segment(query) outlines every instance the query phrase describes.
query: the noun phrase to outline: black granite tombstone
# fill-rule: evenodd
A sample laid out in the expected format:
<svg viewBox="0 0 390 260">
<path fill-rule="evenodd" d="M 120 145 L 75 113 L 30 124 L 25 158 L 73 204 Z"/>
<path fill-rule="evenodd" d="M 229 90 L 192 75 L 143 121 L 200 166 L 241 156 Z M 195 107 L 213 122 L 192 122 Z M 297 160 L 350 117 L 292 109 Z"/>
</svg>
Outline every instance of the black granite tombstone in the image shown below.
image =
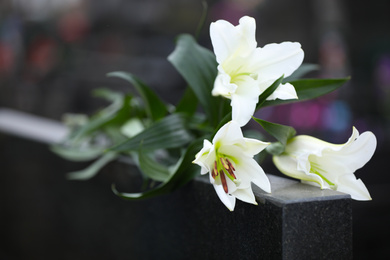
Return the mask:
<svg viewBox="0 0 390 260">
<path fill-rule="evenodd" d="M 199 178 L 189 184 L 185 187 L 169 195 L 142 202 L 133 213 L 131 217 L 143 222 L 142 229 L 137 225 L 127 230 L 129 240 L 127 244 L 128 249 L 136 259 L 352 259 L 352 213 L 350 196 L 330 190 L 321 190 L 315 187 L 284 178 L 268 175 L 272 185 L 272 194 L 267 194 L 253 187 L 259 206 L 238 202 L 234 211 L 230 212 L 219 200 L 213 188 L 206 178 Z M 128 208 L 133 207 L 130 201 Z"/>
<path fill-rule="evenodd" d="M 3 233 L 7 238 L 6 243 L 0 247 L 0 256 L 18 256 L 22 259 L 112 259 L 352 259 L 352 208 L 350 196 L 331 190 L 324 190 L 292 180 L 268 174 L 271 183 L 272 193 L 266 193 L 253 186 L 258 205 L 237 202 L 235 209 L 232 213 L 221 203 L 207 177 L 199 177 L 174 192 L 160 197 L 139 201 L 125 201 L 113 194 L 109 187 L 113 181 L 124 192 L 139 188 L 139 174 L 127 164 L 113 163 L 92 179 L 84 182 L 76 181 L 67 181 L 59 172 L 65 172 L 76 165 L 68 163 L 48 151 L 47 146 L 14 138 L 0 136 L 3 142 L 0 151 L 8 155 L 2 164 L 4 172 L 2 193 L 4 214 L 1 214 L 0 220 L 7 225 Z"/>
</svg>

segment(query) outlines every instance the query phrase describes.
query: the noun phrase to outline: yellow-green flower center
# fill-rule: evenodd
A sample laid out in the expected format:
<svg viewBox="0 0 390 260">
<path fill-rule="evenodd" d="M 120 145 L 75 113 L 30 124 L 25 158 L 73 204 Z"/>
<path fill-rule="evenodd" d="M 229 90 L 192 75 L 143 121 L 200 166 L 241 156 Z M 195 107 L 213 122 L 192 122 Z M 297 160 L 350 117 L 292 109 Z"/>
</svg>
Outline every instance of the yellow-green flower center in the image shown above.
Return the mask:
<svg viewBox="0 0 390 260">
<path fill-rule="evenodd" d="M 226 180 L 226 176 L 230 179 L 234 182 L 235 182 L 237 178 L 235 174 L 234 173 L 235 169 L 233 165 L 229 159 L 224 155 L 217 154 L 216 159 L 214 162 L 214 167 L 211 174 L 214 179 L 216 179 L 220 178 L 225 193 L 228 193 L 228 186 Z"/>
<path fill-rule="evenodd" d="M 251 74 L 252 73 L 247 73 L 243 72 L 245 73 L 235 73 L 230 75 L 231 79 L 230 82 L 236 84 L 234 83 L 239 83 L 237 82 L 244 80 L 240 78 L 243 76 L 250 76 Z"/>
<path fill-rule="evenodd" d="M 310 165 L 310 172 L 318 175 L 319 176 L 327 183 L 332 187 L 336 186 L 335 185 L 334 183 L 327 179 L 324 175 L 325 171 L 320 167 L 321 166 L 315 163 L 309 161 Z"/>
</svg>

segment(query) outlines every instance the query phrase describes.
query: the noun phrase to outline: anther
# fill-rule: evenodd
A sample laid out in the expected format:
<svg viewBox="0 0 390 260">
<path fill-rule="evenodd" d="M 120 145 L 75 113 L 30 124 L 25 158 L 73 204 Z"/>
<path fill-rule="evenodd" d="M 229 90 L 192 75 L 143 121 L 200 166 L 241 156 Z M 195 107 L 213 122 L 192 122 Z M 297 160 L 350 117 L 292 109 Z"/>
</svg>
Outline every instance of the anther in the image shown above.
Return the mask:
<svg viewBox="0 0 390 260">
<path fill-rule="evenodd" d="M 214 167 L 212 171 L 212 176 L 215 180 L 215 178 L 218 174 L 217 163 L 217 161 L 214 162 Z"/>
<path fill-rule="evenodd" d="M 230 169 L 231 168 L 234 172 L 235 170 L 235 169 L 231 162 L 227 159 L 226 160 L 226 161 Z"/>
<path fill-rule="evenodd" d="M 236 177 L 234 173 L 235 169 L 231 162 L 227 159 L 221 157 L 221 159 L 220 157 L 222 163 L 224 167 L 235 180 L 236 178 Z"/>
<path fill-rule="evenodd" d="M 228 188 L 225 175 L 223 171 L 224 170 L 220 170 L 221 181 L 223 186 L 223 188 L 226 194 L 227 192 L 228 194 Z"/>
<path fill-rule="evenodd" d="M 220 160 L 224 168 L 228 170 L 229 168 L 229 166 L 225 158 L 221 157 L 220 156 Z"/>
<path fill-rule="evenodd" d="M 212 176 L 215 180 L 216 175 L 217 177 L 217 173 L 214 168 L 212 171 Z"/>
<path fill-rule="evenodd" d="M 227 169 L 227 170 L 231 176 L 235 179 L 237 179 L 234 173 L 232 168 L 231 168 Z"/>
</svg>

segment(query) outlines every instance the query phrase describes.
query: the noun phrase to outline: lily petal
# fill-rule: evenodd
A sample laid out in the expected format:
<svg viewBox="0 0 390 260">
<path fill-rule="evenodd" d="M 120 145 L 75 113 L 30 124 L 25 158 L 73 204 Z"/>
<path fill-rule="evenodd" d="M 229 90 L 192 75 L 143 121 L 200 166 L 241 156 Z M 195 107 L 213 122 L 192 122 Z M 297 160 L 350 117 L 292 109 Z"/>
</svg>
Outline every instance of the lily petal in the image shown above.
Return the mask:
<svg viewBox="0 0 390 260">
<path fill-rule="evenodd" d="M 238 26 L 234 26 L 230 23 L 224 20 L 219 20 L 210 24 L 210 35 L 211 41 L 213 46 L 217 61 L 220 64 L 227 59 L 232 55 L 240 55 L 244 56 L 249 54 L 247 52 L 257 47 L 257 43 L 255 37 L 255 32 L 256 24 L 254 19 L 247 16 L 245 16 L 240 19 Z"/>
<path fill-rule="evenodd" d="M 214 188 L 218 196 L 223 204 L 231 211 L 233 211 L 235 207 L 236 197 L 233 196 L 225 193 L 225 192 L 223 189 L 222 185 L 213 185 Z"/>
<path fill-rule="evenodd" d="M 215 80 L 214 85 L 212 92 L 212 95 L 216 96 L 220 95 L 225 97 L 227 98 L 231 98 L 232 94 L 234 94 L 237 88 L 236 84 L 231 83 L 231 78 L 229 74 L 225 73 L 222 67 L 218 65 L 219 70 L 221 71 L 217 76 Z"/>
<path fill-rule="evenodd" d="M 247 188 L 249 189 L 237 189 L 233 194 L 236 198 L 241 200 L 242 201 L 256 205 L 257 205 L 257 203 L 255 199 L 255 197 L 251 188 Z"/>
<path fill-rule="evenodd" d="M 204 140 L 203 147 L 198 153 L 193 163 L 198 164 L 200 167 L 201 165 L 201 175 L 203 175 L 209 172 L 210 170 L 210 165 L 213 161 L 213 158 L 210 158 L 210 151 L 213 147 L 211 143 L 207 140 Z"/>
<path fill-rule="evenodd" d="M 255 160 L 251 160 L 247 158 L 242 160 L 236 165 L 237 174 L 238 178 L 245 178 L 242 176 L 247 176 L 254 184 L 263 190 L 269 193 L 271 192 L 271 186 L 268 178 L 263 170 L 257 163 Z"/>
<path fill-rule="evenodd" d="M 335 154 L 343 157 L 343 163 L 350 169 L 354 171 L 363 167 L 372 157 L 376 149 L 377 143 L 375 135 L 371 132 L 365 132 L 354 139 L 352 138 L 344 145 L 341 150 Z"/>
<path fill-rule="evenodd" d="M 323 188 L 324 188 L 323 181 L 318 175 L 313 175 L 309 174 L 304 171 L 298 169 L 297 165 L 297 161 L 294 158 L 287 155 L 278 155 L 280 156 L 275 156 L 273 157 L 273 161 L 278 170 L 284 174 L 293 178 L 299 179 L 305 181 L 310 181 L 314 182 L 318 184 Z"/>
<path fill-rule="evenodd" d="M 356 179 L 354 175 L 344 175 L 339 178 L 339 183 L 337 190 L 351 195 L 352 199 L 365 201 L 367 200 L 371 200 L 371 196 L 370 196 L 369 192 L 364 184 L 361 180 L 362 179 Z"/>
<path fill-rule="evenodd" d="M 232 97 L 231 99 L 232 113 L 232 120 L 238 122 L 239 126 L 244 126 L 251 118 L 254 113 L 258 101 L 258 97 L 261 93 L 257 83 L 255 80 L 248 76 L 244 76 L 242 81 L 240 82 L 240 86 Z"/>
<path fill-rule="evenodd" d="M 250 138 L 245 138 L 244 136 L 245 145 L 244 152 L 251 156 L 253 156 L 264 150 L 266 147 L 270 145 L 270 143 L 269 142 L 265 142 L 258 140 Z"/>
<path fill-rule="evenodd" d="M 213 139 L 214 144 L 219 143 L 223 144 L 220 146 L 230 146 L 233 144 L 239 143 L 243 143 L 244 142 L 243 137 L 243 135 L 240 127 L 237 122 L 233 121 L 230 121 L 220 128 L 220 129 L 216 134 Z"/>
<path fill-rule="evenodd" d="M 302 63 L 304 57 L 304 53 L 302 49 L 300 44 L 296 42 L 285 42 L 278 44 L 274 43 L 265 45 L 263 48 L 256 49 L 255 55 L 257 62 L 251 65 L 255 70 L 259 72 L 259 81 L 273 79 L 275 80 L 284 74 L 285 78 L 286 77 L 290 76 Z"/>
<path fill-rule="evenodd" d="M 289 83 L 284 83 L 286 84 L 280 84 L 276 89 L 267 99 L 268 100 L 272 100 L 279 99 L 283 100 L 294 99 L 298 99 L 298 97 L 295 89 L 294 86 Z"/>
</svg>

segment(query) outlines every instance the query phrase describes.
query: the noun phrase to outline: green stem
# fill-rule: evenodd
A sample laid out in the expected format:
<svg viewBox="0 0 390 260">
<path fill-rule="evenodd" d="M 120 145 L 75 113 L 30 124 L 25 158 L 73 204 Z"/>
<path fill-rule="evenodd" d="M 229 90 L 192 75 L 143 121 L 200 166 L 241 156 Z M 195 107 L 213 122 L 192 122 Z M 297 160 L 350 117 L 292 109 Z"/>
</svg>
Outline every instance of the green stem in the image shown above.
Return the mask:
<svg viewBox="0 0 390 260">
<path fill-rule="evenodd" d="M 208 6 L 206 1 L 204 0 L 202 2 L 203 9 L 202 14 L 197 27 L 195 35 L 195 37 L 198 41 L 201 32 L 204 26 L 208 11 Z"/>
</svg>

